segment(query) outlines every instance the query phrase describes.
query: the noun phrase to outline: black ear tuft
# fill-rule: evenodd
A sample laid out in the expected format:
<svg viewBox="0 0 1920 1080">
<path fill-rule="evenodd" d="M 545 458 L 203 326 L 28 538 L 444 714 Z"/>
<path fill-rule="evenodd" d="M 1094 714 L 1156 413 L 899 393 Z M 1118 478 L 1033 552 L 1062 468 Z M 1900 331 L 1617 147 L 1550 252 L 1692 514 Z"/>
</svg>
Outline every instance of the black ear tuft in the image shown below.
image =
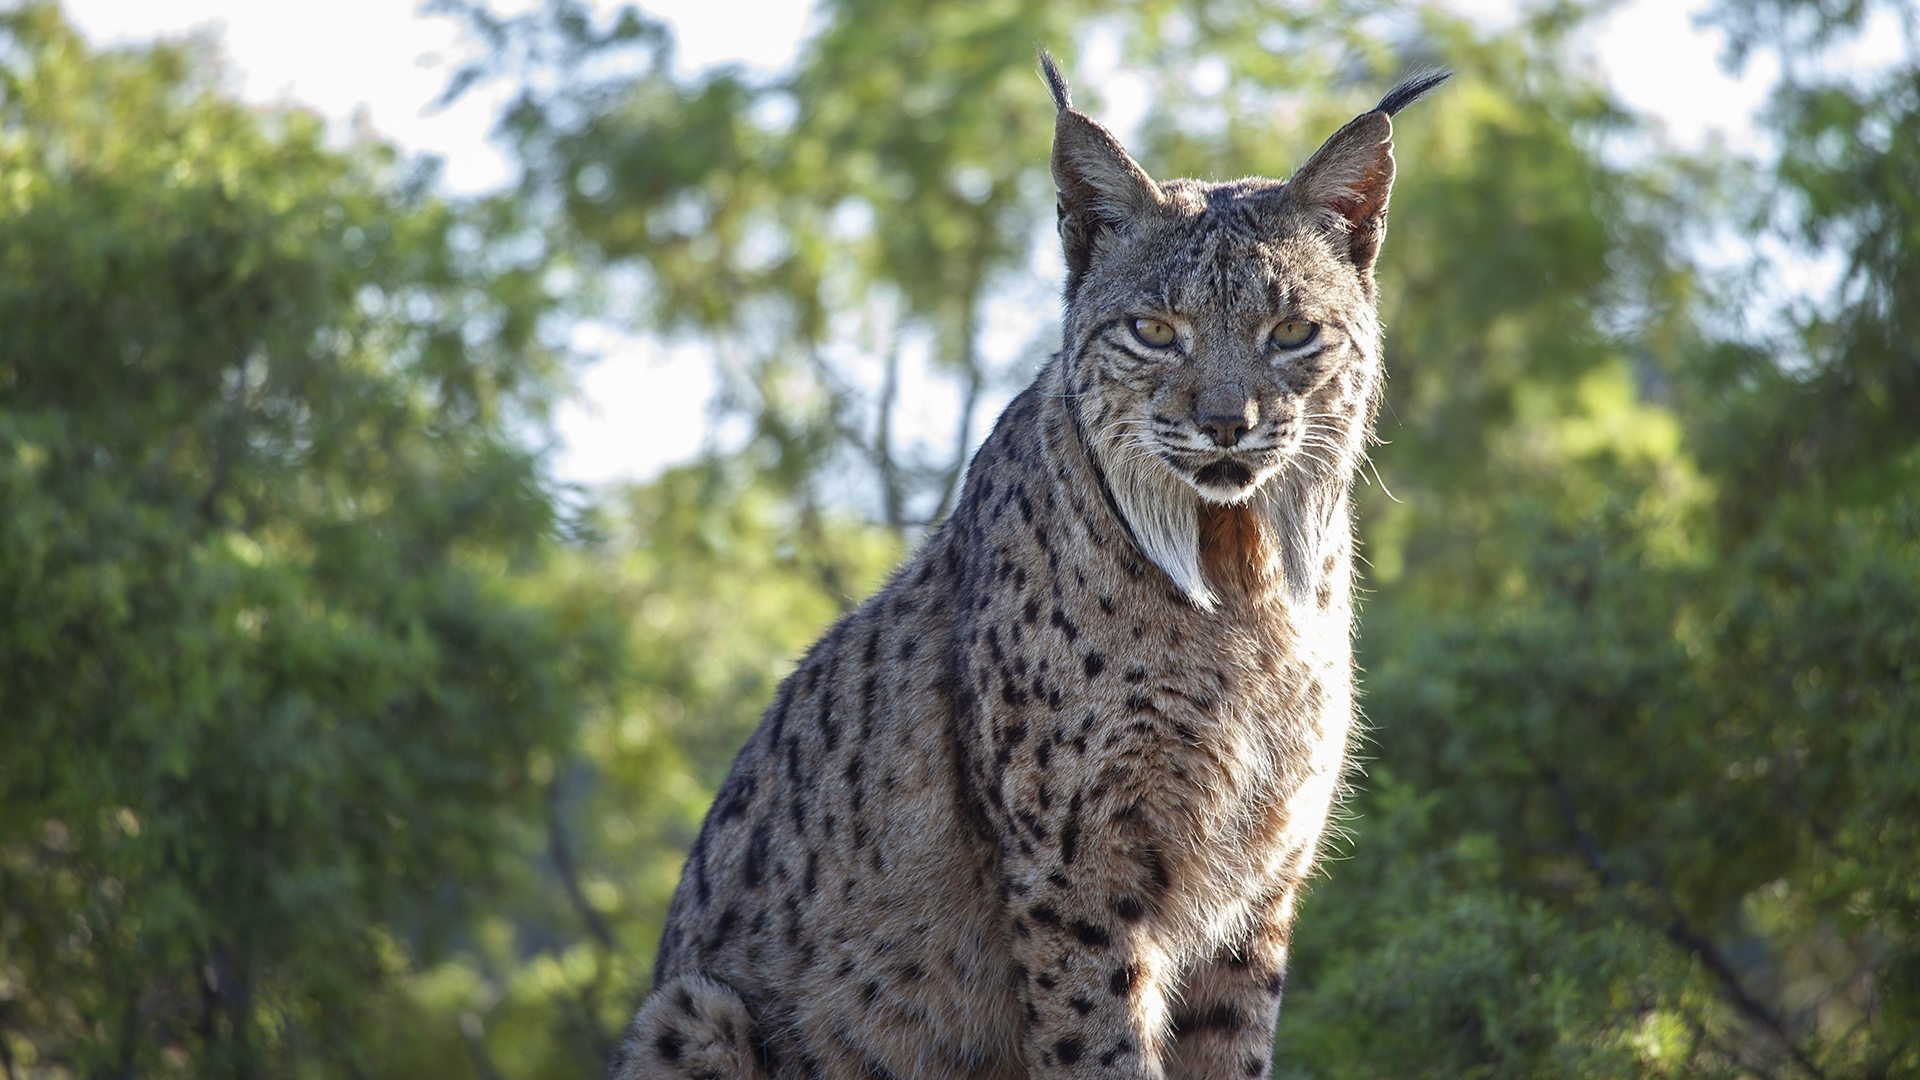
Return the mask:
<svg viewBox="0 0 1920 1080">
<path fill-rule="evenodd" d="M 1038 51 L 1038 57 L 1043 76 L 1048 86 L 1058 111 L 1066 111 L 1072 107 L 1070 91 L 1067 82 L 1059 70 L 1049 50 L 1042 46 Z"/>
<path fill-rule="evenodd" d="M 1289 181 L 1286 189 L 1293 204 L 1317 215 L 1335 233 L 1342 234 L 1353 265 L 1370 272 L 1384 235 L 1388 200 L 1396 169 L 1392 151 L 1393 115 L 1450 79 L 1452 73 L 1438 68 L 1413 74 L 1389 91 L 1374 109 L 1357 117 L 1335 133 Z"/>
<path fill-rule="evenodd" d="M 1443 69 L 1434 68 L 1416 72 L 1406 78 L 1387 93 L 1377 105 L 1374 111 L 1382 112 L 1390 117 L 1412 104 L 1451 78 L 1453 72 Z"/>
<path fill-rule="evenodd" d="M 1051 164 L 1058 200 L 1059 228 L 1067 269 L 1067 294 L 1072 297 L 1091 262 L 1098 239 L 1125 229 L 1160 205 L 1163 198 L 1157 186 L 1105 127 L 1071 106 L 1070 92 L 1050 54 L 1042 48 L 1039 53 L 1041 68 L 1057 105 L 1055 136 Z"/>
</svg>

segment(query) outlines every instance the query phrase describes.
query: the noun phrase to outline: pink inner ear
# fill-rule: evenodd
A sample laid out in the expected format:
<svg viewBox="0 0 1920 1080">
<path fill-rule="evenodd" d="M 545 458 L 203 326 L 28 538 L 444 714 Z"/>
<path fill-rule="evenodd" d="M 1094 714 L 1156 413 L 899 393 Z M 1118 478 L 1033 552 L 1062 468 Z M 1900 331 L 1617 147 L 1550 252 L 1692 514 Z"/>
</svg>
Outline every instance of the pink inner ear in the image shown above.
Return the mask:
<svg viewBox="0 0 1920 1080">
<path fill-rule="evenodd" d="M 1384 147 L 1372 166 L 1366 170 L 1351 187 L 1350 192 L 1331 201 L 1330 206 L 1352 226 L 1357 226 L 1381 213 L 1386 203 L 1394 170 L 1394 165 L 1390 147 Z"/>
</svg>

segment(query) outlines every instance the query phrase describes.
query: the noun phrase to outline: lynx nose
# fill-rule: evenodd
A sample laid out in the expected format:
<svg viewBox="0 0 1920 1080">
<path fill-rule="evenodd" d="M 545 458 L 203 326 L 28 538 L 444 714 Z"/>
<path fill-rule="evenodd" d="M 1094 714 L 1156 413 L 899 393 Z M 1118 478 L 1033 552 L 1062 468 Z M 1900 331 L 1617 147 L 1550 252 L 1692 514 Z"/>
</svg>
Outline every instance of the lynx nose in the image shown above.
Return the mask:
<svg viewBox="0 0 1920 1080">
<path fill-rule="evenodd" d="M 1240 384 L 1227 384 L 1208 388 L 1198 398 L 1195 409 L 1195 421 L 1197 426 L 1208 434 L 1216 445 L 1225 448 L 1232 448 L 1245 436 L 1257 419 L 1257 403 L 1248 395 Z"/>
</svg>

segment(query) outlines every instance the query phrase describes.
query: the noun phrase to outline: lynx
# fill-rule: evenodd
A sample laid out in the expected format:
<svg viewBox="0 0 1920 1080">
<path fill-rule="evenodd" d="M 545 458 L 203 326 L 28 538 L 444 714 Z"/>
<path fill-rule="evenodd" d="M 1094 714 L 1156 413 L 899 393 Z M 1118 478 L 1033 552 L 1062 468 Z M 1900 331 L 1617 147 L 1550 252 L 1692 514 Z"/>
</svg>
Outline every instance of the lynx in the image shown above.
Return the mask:
<svg viewBox="0 0 1920 1080">
<path fill-rule="evenodd" d="M 1073 108 L 1065 81 L 1044 52 L 1040 63 L 1058 109 L 1052 163 L 1066 272 L 1062 347 L 1008 407 L 972 461 L 958 507 L 877 595 L 835 625 L 788 678 L 726 779 L 691 851 L 662 935 L 653 990 L 629 1026 L 613 1074 L 634 1077 L 1260 1077 L 1268 1074 L 1295 905 L 1342 784 L 1353 717 L 1350 488 L 1382 394 L 1383 372 L 1374 275 L 1395 168 L 1390 117 L 1446 79 L 1439 71 L 1409 79 L 1333 135 L 1289 180 L 1153 181 L 1103 126 Z"/>
</svg>

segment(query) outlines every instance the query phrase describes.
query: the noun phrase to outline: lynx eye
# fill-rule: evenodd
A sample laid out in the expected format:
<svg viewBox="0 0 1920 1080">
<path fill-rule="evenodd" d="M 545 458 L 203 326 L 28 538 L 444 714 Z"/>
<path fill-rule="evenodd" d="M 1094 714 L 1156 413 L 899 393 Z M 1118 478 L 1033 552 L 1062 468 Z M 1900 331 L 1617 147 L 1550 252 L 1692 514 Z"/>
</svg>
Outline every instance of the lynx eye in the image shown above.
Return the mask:
<svg viewBox="0 0 1920 1080">
<path fill-rule="evenodd" d="M 1131 323 L 1131 329 L 1134 336 L 1143 344 L 1156 349 L 1169 347 L 1176 337 L 1174 327 L 1163 321 L 1150 318 L 1134 318 Z"/>
<path fill-rule="evenodd" d="M 1319 324 L 1297 319 L 1282 321 L 1270 334 L 1269 343 L 1270 349 L 1283 350 L 1299 348 L 1311 342 L 1318 336 Z"/>
</svg>

